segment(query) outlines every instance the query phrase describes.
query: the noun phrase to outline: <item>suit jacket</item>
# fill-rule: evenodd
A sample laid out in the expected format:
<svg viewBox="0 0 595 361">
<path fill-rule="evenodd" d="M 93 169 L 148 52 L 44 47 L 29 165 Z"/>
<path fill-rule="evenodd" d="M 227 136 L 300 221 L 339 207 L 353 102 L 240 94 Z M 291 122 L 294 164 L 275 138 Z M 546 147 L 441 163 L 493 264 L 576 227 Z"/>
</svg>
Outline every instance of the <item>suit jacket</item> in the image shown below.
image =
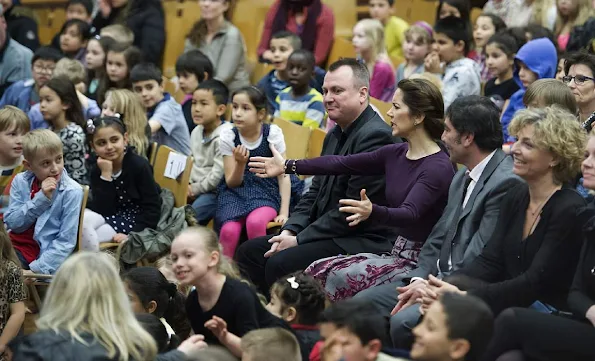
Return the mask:
<svg viewBox="0 0 595 361">
<path fill-rule="evenodd" d="M 454 177 L 449 190 L 449 197 L 446 209 L 423 246 L 418 261 L 418 267 L 410 272 L 405 279 L 406 282 L 414 277 L 426 278 L 431 274 L 435 275 L 438 273 L 437 264 L 443 247 L 449 247 L 452 263 L 452 271 L 457 270 L 473 261 L 481 252 L 494 231 L 500 210 L 500 203 L 507 191 L 513 186 L 523 181 L 512 173 L 513 158 L 507 156 L 502 150 L 498 149 L 483 171 L 469 198 L 465 208 L 461 211 L 465 179 L 466 167 L 458 171 Z M 452 227 L 456 227 L 455 232 L 451 232 Z M 452 239 L 446 239 L 450 234 Z M 453 219 L 459 214 L 458 219 Z M 440 271 L 447 273 L 445 269 Z"/>
<path fill-rule="evenodd" d="M 385 180 L 384 176 L 366 176 L 329 175 L 314 177 L 312 185 L 309 190 L 301 199 L 283 229 L 291 230 L 297 234 L 298 244 L 302 244 L 331 239 L 348 253 L 353 254 L 364 252 L 381 253 L 390 251 L 398 230 L 393 227 L 375 225 L 369 222 L 364 222 L 355 227 L 351 227 L 346 220 L 347 213 L 339 212 L 339 200 L 345 198 L 360 199 L 360 190 L 365 188 L 369 199 L 375 204 L 387 205 L 384 194 Z M 337 126 L 326 135 L 323 145 L 322 155 L 346 155 L 373 151 L 385 145 L 393 143 L 391 129 L 369 105 L 352 124 L 344 132 Z M 339 147 L 342 137 L 344 144 Z"/>
</svg>

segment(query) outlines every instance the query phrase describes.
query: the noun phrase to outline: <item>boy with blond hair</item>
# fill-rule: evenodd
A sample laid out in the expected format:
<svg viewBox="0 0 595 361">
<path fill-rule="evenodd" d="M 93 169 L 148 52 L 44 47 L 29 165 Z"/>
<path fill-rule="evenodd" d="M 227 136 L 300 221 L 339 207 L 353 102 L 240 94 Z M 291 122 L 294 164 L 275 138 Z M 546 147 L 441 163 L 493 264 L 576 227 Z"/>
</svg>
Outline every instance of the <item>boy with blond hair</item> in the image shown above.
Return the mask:
<svg viewBox="0 0 595 361">
<path fill-rule="evenodd" d="M 23 164 L 22 137 L 29 131 L 30 123 L 26 114 L 21 110 L 13 106 L 6 106 L 0 109 L 0 220 L 9 202 L 9 195 L 10 185 L 14 177 L 23 170 Z"/>
<path fill-rule="evenodd" d="M 91 99 L 84 95 L 86 91 L 87 72 L 83 64 L 77 60 L 66 58 L 62 58 L 57 63 L 52 75 L 52 78 L 63 76 L 69 79 L 75 86 L 78 98 L 82 106 L 84 119 L 91 119 L 101 115 L 101 110 L 96 101 Z M 40 108 L 40 102 L 32 107 L 28 113 L 31 123 L 31 129 L 48 128 L 49 124 L 44 120 Z"/>
<path fill-rule="evenodd" d="M 23 274 L 54 274 L 67 257 L 71 254 L 76 246 L 79 216 L 83 194 L 81 186 L 69 177 L 64 169 L 63 156 L 63 146 L 59 137 L 52 131 L 45 129 L 39 129 L 27 133 L 22 139 L 23 163 L 26 171 L 15 176 L 10 189 L 10 203 L 4 218 L 14 248 L 25 270 Z"/>
<path fill-rule="evenodd" d="M 134 41 L 134 34 L 131 29 L 124 25 L 118 24 L 114 24 L 105 27 L 101 29 L 100 33 L 100 37 L 109 37 L 113 39 L 119 43 L 125 44 L 128 46 L 132 46 Z"/>
<path fill-rule="evenodd" d="M 275 361 L 301 361 L 302 359 L 300 351 L 300 347 L 296 337 L 290 331 L 280 328 L 265 328 L 251 331 L 242 337 L 241 341 L 242 357 L 242 361 L 258 361 L 262 360 Z"/>
</svg>

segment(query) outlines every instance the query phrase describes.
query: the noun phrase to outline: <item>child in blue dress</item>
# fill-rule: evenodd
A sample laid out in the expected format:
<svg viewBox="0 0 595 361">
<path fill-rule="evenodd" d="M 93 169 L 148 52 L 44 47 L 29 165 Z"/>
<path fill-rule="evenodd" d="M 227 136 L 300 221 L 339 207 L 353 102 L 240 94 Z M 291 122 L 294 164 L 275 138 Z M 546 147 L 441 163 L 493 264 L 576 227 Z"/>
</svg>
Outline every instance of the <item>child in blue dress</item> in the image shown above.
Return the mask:
<svg viewBox="0 0 595 361">
<path fill-rule="evenodd" d="M 103 116 L 87 122 L 87 137 L 89 143 L 97 155 L 97 162 L 91 170 L 91 185 L 92 197 L 84 214 L 82 238 L 82 249 L 97 250 L 101 242 L 121 242 L 125 240 L 130 232 L 137 232 L 149 228 L 155 229 L 160 217 L 161 207 L 160 188 L 154 181 L 152 169 L 147 159 L 137 154 L 132 147 L 128 147 L 128 135 L 123 121 L 117 117 Z"/>
<path fill-rule="evenodd" d="M 224 179 L 218 188 L 218 207 L 216 217 L 217 225 L 221 226 L 220 239 L 224 254 L 232 259 L 245 225 L 248 239 L 265 236 L 267 224 L 272 220 L 283 224 L 288 218 L 292 190 L 290 177 L 280 176 L 275 179 L 266 179 L 260 178 L 249 172 L 247 165 L 250 156 L 259 156 L 270 157 L 272 153 L 270 148 L 274 147 L 281 153 L 285 153 L 286 149 L 283 133 L 277 125 L 264 123 L 267 118 L 267 98 L 258 88 L 251 86 L 236 91 L 232 97 L 232 116 L 234 128 L 224 130 L 220 136 L 220 148 L 224 161 Z"/>
</svg>

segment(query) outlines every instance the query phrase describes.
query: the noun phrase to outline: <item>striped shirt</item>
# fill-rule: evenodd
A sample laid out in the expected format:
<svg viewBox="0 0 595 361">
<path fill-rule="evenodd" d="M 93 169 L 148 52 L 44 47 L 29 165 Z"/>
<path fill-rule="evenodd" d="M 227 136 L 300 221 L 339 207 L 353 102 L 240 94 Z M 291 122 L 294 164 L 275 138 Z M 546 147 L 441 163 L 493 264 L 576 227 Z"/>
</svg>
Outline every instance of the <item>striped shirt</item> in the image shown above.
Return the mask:
<svg viewBox="0 0 595 361">
<path fill-rule="evenodd" d="M 279 117 L 293 122 L 300 125 L 313 129 L 322 127 L 325 117 L 325 109 L 323 103 L 323 96 L 315 89 L 311 88 L 307 94 L 296 98 L 292 95 L 292 88 L 288 87 L 280 92 L 276 99 L 276 104 L 275 117 Z"/>
<path fill-rule="evenodd" d="M 10 195 L 10 185 L 15 175 L 23 171 L 22 157 L 20 161 L 16 166 L 4 167 L 0 166 L 0 220 L 2 217 L 2 215 L 7 208 L 9 203 Z"/>
</svg>

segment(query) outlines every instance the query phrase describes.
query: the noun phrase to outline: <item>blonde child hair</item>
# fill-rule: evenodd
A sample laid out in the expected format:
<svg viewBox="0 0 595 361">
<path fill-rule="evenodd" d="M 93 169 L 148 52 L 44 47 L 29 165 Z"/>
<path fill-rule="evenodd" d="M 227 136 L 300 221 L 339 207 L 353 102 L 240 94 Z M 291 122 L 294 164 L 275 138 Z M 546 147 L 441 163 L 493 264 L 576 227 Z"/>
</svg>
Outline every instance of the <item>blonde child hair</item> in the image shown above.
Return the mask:
<svg viewBox="0 0 595 361">
<path fill-rule="evenodd" d="M 20 109 L 14 106 L 7 105 L 0 109 L 0 132 L 11 130 L 15 130 L 22 134 L 29 132 L 30 128 L 30 121 L 27 115 Z"/>
<path fill-rule="evenodd" d="M 63 153 L 63 145 L 61 140 L 57 134 L 48 129 L 36 129 L 24 135 L 22 143 L 24 159 L 30 162 L 34 161 L 35 157 L 40 153 L 55 155 Z"/>
<path fill-rule="evenodd" d="M 439 77 L 431 73 L 425 72 L 424 73 L 418 74 L 412 74 L 408 79 L 412 80 L 413 79 L 423 79 L 428 81 L 434 85 L 440 90 L 442 91 L 442 82 Z"/>
<path fill-rule="evenodd" d="M 134 41 L 134 34 L 130 28 L 121 24 L 114 24 L 105 27 L 101 29 L 100 34 L 101 37 L 109 37 L 113 39 L 119 43 L 125 44 L 130 47 Z"/>
<path fill-rule="evenodd" d="M 404 32 L 405 39 L 408 41 L 413 41 L 416 39 L 420 39 L 423 44 L 432 45 L 432 35 L 433 31 L 429 24 L 422 22 L 416 22 Z"/>
<path fill-rule="evenodd" d="M 297 338 L 290 331 L 280 328 L 266 328 L 251 331 L 242 337 L 241 341 L 241 345 L 243 360 L 250 361 L 266 360 L 271 361 L 299 361 L 302 359 L 300 351 L 300 347 Z"/>
<path fill-rule="evenodd" d="M 381 56 L 387 56 L 386 51 L 384 37 L 384 27 L 380 21 L 375 19 L 363 19 L 358 22 L 355 26 L 361 25 L 367 38 L 371 40 L 373 51 L 373 59 L 377 60 Z"/>
<path fill-rule="evenodd" d="M 554 32 L 556 36 L 560 35 L 565 25 L 569 22 L 571 23 L 570 29 L 577 26 L 583 25 L 587 20 L 590 16 L 595 15 L 590 0 L 570 0 L 577 3 L 577 10 L 574 18 L 571 17 L 567 18 L 562 17 L 558 10 L 557 13 Z"/>
<path fill-rule="evenodd" d="M 555 79 L 546 78 L 548 79 L 538 79 L 528 87 L 523 97 L 523 102 L 526 107 L 537 107 L 539 108 L 557 105 L 565 109 L 570 113 L 575 115 L 578 114 L 578 106 L 574 96 L 567 85 Z"/>
<path fill-rule="evenodd" d="M 135 147 L 137 154 L 146 157 L 147 150 L 149 146 L 149 142 L 147 136 L 146 127 L 148 123 L 146 112 L 138 96 L 128 89 L 111 89 L 106 94 L 106 101 L 109 101 L 111 106 L 117 113 L 121 114 L 123 122 L 125 123 L 128 136 L 128 140 L 129 144 Z"/>
<path fill-rule="evenodd" d="M 36 324 L 39 330 L 49 330 L 67 332 L 77 341 L 85 343 L 81 335 L 89 334 L 106 349 L 109 359 L 117 357 L 117 361 L 142 360 L 153 360 L 157 354 L 157 347 L 153 338 L 138 322 L 131 309 L 126 292 L 112 261 L 104 253 L 80 252 L 67 259 L 59 269 L 51 283 L 38 320 Z"/>
<path fill-rule="evenodd" d="M 67 78 L 76 86 L 81 83 L 85 83 L 87 81 L 87 77 L 86 70 L 84 66 L 80 61 L 72 59 L 67 58 L 63 58 L 57 62 L 52 77 L 63 76 Z"/>
</svg>

